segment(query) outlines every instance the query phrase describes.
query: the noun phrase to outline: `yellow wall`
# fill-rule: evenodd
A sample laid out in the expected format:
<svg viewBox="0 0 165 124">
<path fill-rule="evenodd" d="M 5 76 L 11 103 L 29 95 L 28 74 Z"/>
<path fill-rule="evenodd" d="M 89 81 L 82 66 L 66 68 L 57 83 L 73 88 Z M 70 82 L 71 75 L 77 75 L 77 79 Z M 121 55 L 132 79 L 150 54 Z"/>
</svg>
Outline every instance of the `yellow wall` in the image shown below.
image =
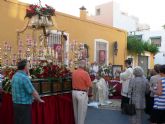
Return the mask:
<svg viewBox="0 0 165 124">
<path fill-rule="evenodd" d="M 149 58 L 150 60 L 150 65 L 149 69 L 153 69 L 154 67 L 154 55 L 152 54 L 151 53 Z"/>
<path fill-rule="evenodd" d="M 148 56 L 149 60 L 148 58 L 148 65 L 149 63 L 148 69 L 153 69 L 154 67 L 154 55 L 148 52 L 144 52 L 146 53 L 142 54 L 142 56 L 145 55 L 143 56 Z M 136 66 L 138 66 L 138 55 L 131 55 L 128 51 L 128 57 L 134 58 L 133 59 L 133 64 L 134 68 Z"/>
<path fill-rule="evenodd" d="M 109 62 L 113 63 L 113 48 L 112 44 L 116 41 L 118 41 L 118 52 L 117 56 L 115 56 L 114 60 L 114 64 L 119 65 L 123 65 L 125 59 L 127 55 L 126 45 L 127 43 L 127 34 L 125 31 L 110 27 L 105 25 L 90 21 L 86 20 L 83 20 L 73 16 L 58 12 L 57 12 L 55 17 L 53 18 L 57 21 L 58 29 L 63 30 L 68 33 L 69 33 L 70 43 L 74 40 L 76 40 L 80 42 L 84 42 L 88 44 L 89 46 L 90 62 L 94 62 L 94 40 L 97 39 L 102 39 L 108 41 L 109 41 Z M 0 30 L 0 38 L 1 48 L 3 48 L 4 41 L 10 41 L 11 45 L 16 49 L 17 49 L 17 39 L 16 30 L 18 29 L 22 29 L 26 24 L 27 20 L 24 20 L 24 18 L 26 6 L 22 4 L 16 4 L 2 0 L 1 0 L 0 5 L 0 25 L 1 23 Z M 51 29 L 56 31 L 56 27 L 52 27 Z"/>
</svg>

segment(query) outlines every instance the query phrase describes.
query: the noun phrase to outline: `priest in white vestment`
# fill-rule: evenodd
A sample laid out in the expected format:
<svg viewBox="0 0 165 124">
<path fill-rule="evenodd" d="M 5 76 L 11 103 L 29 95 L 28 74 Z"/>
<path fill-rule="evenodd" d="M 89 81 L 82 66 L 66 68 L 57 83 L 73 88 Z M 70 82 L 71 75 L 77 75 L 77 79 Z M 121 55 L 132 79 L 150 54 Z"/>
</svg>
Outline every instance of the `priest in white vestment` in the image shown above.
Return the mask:
<svg viewBox="0 0 165 124">
<path fill-rule="evenodd" d="M 94 96 L 94 100 L 98 100 L 100 106 L 101 105 L 106 105 L 110 103 L 109 98 L 108 100 L 109 90 L 108 85 L 104 79 L 103 77 L 102 77 L 98 74 L 96 74 L 96 79 L 92 82 L 96 84 L 94 86 L 96 87 L 92 87 L 95 89 L 93 89 L 94 93 L 93 91 Z"/>
</svg>

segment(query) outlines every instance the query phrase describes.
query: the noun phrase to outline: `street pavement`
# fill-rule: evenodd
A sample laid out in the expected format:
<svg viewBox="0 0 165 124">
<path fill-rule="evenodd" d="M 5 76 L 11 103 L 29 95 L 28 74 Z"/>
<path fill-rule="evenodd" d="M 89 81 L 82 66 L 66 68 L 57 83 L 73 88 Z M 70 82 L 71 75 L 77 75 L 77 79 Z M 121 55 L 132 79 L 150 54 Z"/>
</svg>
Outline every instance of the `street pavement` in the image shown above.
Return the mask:
<svg viewBox="0 0 165 124">
<path fill-rule="evenodd" d="M 115 110 L 104 109 L 100 109 L 89 107 L 88 106 L 88 110 L 86 118 L 85 124 L 130 124 L 129 119 L 130 121 L 130 117 L 126 115 L 121 114 L 121 111 Z M 144 117 L 143 124 L 149 124 L 149 122 L 147 120 L 147 116 L 145 115 Z"/>
</svg>

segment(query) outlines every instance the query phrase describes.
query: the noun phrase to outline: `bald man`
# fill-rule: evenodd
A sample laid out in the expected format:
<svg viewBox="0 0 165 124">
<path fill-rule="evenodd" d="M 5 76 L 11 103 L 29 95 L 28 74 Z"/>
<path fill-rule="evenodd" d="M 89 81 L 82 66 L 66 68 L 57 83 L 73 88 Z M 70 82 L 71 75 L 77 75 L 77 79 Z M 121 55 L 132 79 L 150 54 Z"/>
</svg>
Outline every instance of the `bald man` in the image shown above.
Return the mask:
<svg viewBox="0 0 165 124">
<path fill-rule="evenodd" d="M 74 114 L 75 120 L 75 124 L 84 124 L 85 119 L 87 110 L 88 98 L 88 91 L 91 86 L 92 88 L 92 83 L 89 75 L 88 72 L 85 71 L 86 64 L 85 60 L 81 60 L 79 63 L 78 69 L 73 71 L 72 76 L 72 85 L 73 89 L 72 94 L 73 102 Z"/>
</svg>

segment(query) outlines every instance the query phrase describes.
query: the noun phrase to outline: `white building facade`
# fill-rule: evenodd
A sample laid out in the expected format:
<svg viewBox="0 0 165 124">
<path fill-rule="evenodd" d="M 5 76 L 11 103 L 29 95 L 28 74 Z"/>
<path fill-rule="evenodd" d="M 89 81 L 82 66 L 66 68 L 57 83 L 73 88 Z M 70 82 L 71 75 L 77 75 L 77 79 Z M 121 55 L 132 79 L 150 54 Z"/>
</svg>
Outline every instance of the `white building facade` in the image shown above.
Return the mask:
<svg viewBox="0 0 165 124">
<path fill-rule="evenodd" d="M 141 24 L 140 25 L 139 20 L 138 18 L 133 16 L 129 16 L 128 14 L 121 11 L 120 8 L 119 4 L 115 2 L 111 1 L 113 2 L 106 3 L 101 5 L 96 6 L 95 9 L 95 15 L 88 17 L 88 19 L 102 23 L 108 25 L 125 30 L 129 32 L 133 31 L 142 30 L 142 29 L 145 30 L 142 28 L 149 29 L 149 26 L 145 24 Z"/>
<path fill-rule="evenodd" d="M 152 43 L 153 44 L 157 45 L 159 48 L 159 54 L 158 52 L 155 56 L 154 63 L 157 64 L 165 64 L 165 30 L 162 30 L 158 31 L 150 31 L 136 32 L 135 35 L 141 36 L 144 41 L 148 41 Z"/>
<path fill-rule="evenodd" d="M 159 53 L 155 55 L 154 63 L 157 64 L 165 64 L 165 32 L 164 30 L 160 31 L 150 31 L 150 26 L 146 24 L 143 24 L 139 23 L 139 19 L 138 18 L 133 16 L 129 16 L 127 13 L 123 13 L 120 9 L 120 7 L 118 3 L 111 1 L 113 2 L 111 2 L 96 6 L 95 9 L 96 14 L 93 16 L 88 17 L 88 19 L 102 23 L 108 25 L 125 30 L 128 32 L 128 35 L 137 35 L 143 39 L 144 41 L 148 41 L 152 43 L 157 45 L 159 48 Z M 149 56 L 148 57 L 149 59 Z M 149 64 L 149 61 L 148 62 Z"/>
</svg>

